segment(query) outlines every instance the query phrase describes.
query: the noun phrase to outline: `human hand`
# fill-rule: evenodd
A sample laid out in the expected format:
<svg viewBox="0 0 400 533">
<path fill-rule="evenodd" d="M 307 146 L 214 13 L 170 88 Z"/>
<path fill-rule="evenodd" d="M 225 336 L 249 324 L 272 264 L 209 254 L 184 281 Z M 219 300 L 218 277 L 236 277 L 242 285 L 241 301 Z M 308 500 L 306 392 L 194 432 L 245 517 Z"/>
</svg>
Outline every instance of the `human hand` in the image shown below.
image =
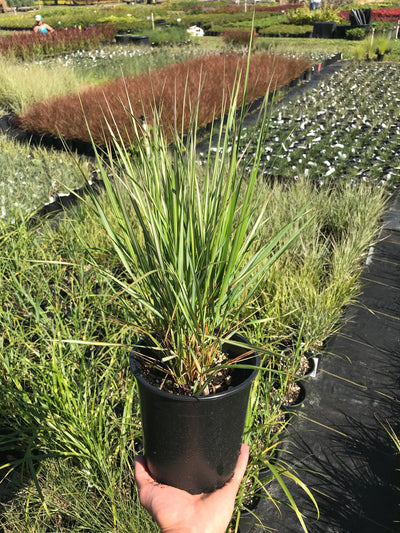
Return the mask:
<svg viewBox="0 0 400 533">
<path fill-rule="evenodd" d="M 159 484 L 152 478 L 147 469 L 144 457 L 139 455 L 135 459 L 135 478 L 138 489 L 140 502 L 151 515 L 161 528 L 162 533 L 225 533 L 233 513 L 235 498 L 246 469 L 249 453 L 249 448 L 247 444 L 242 444 L 238 461 L 232 479 L 221 488 L 211 493 L 205 493 L 194 495 L 182 490 L 166 485 Z"/>
</svg>

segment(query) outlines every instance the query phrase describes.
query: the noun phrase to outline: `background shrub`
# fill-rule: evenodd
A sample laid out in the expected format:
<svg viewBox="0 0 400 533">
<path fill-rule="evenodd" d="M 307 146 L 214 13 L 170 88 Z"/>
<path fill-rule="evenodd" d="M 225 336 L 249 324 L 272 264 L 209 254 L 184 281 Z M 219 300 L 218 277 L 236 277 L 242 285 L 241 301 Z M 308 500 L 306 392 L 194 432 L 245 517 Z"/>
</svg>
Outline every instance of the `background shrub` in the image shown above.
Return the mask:
<svg viewBox="0 0 400 533">
<path fill-rule="evenodd" d="M 27 7 L 36 5 L 35 4 L 35 0 L 8 0 L 7 3 L 9 7 L 20 7 L 25 6 Z"/>
<path fill-rule="evenodd" d="M 341 23 L 342 19 L 338 15 L 336 10 L 327 8 L 316 10 L 311 11 L 307 8 L 303 7 L 298 9 L 289 11 L 287 15 L 288 22 L 292 24 L 302 25 L 307 24 L 314 24 L 314 22 L 332 22 Z"/>
<path fill-rule="evenodd" d="M 222 38 L 225 43 L 233 45 L 248 45 L 252 36 L 252 32 L 247 30 L 227 30 L 222 34 Z"/>
<path fill-rule="evenodd" d="M 346 31 L 346 39 L 356 41 L 360 41 L 364 39 L 365 37 L 365 28 L 353 28 Z"/>
</svg>

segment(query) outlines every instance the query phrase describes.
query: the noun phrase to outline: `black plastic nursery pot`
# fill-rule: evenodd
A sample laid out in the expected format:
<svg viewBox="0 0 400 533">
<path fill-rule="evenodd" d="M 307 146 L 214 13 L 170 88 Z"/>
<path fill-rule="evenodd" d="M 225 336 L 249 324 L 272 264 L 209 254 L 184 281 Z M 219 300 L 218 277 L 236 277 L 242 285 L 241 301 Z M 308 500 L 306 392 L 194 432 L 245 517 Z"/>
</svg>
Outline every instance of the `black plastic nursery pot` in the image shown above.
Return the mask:
<svg viewBox="0 0 400 533">
<path fill-rule="evenodd" d="M 225 392 L 196 397 L 174 395 L 160 390 L 147 382 L 138 370 L 138 358 L 151 354 L 152 350 L 149 340 L 144 339 L 133 348 L 130 358 L 130 365 L 137 381 L 140 399 L 145 454 L 148 468 L 153 478 L 159 482 L 185 490 L 193 494 L 213 491 L 223 486 L 232 476 L 240 451 L 242 440 L 249 394 L 252 383 L 258 372 L 258 368 L 244 369 L 236 369 L 233 373 L 231 387 Z M 246 348 L 230 344 L 228 340 L 221 347 L 230 359 L 247 352 Z M 260 362 L 258 354 L 253 351 L 250 359 L 246 359 L 246 364 L 259 367 Z M 243 343 L 249 342 L 243 337 L 236 334 L 231 337 L 232 341 Z"/>
<path fill-rule="evenodd" d="M 305 386 L 300 379 L 295 384 L 299 387 L 299 391 L 298 396 L 294 402 L 290 403 L 283 403 L 282 406 L 283 409 L 290 412 L 291 411 L 301 408 L 306 397 L 306 390 Z"/>
<path fill-rule="evenodd" d="M 116 43 L 121 44 L 129 44 L 134 43 L 140 45 L 145 45 L 149 46 L 150 45 L 149 36 L 143 35 L 131 35 L 131 34 L 127 32 L 123 34 L 117 34 L 115 38 L 116 39 Z"/>
<path fill-rule="evenodd" d="M 131 42 L 139 45 L 148 46 L 150 45 L 149 36 L 145 35 L 133 35 L 135 36 L 131 36 Z"/>
<path fill-rule="evenodd" d="M 131 35 L 127 34 L 117 34 L 115 38 L 117 44 L 129 44 L 131 41 Z"/>
<path fill-rule="evenodd" d="M 333 33 L 333 37 L 336 39 L 344 39 L 346 38 L 346 34 L 349 29 L 351 29 L 351 26 L 347 24 L 337 24 L 335 28 Z"/>
<path fill-rule="evenodd" d="M 336 23 L 334 22 L 323 22 L 319 21 L 314 23 L 313 32 L 313 37 L 316 38 L 328 38 L 328 39 L 332 38 L 336 28 Z"/>
</svg>

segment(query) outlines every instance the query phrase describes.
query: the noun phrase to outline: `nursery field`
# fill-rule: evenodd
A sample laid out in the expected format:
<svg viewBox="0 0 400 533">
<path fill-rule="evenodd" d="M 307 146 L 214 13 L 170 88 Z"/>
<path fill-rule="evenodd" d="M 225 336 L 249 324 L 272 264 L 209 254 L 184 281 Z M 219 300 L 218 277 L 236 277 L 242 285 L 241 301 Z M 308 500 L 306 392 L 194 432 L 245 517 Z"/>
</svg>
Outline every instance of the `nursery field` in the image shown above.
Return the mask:
<svg viewBox="0 0 400 533">
<path fill-rule="evenodd" d="M 347 62 L 334 76 L 320 82 L 318 86 L 296 99 L 287 98 L 282 105 L 277 105 L 271 116 L 270 130 L 265 151 L 265 172 L 273 179 L 282 180 L 307 178 L 321 185 L 331 184 L 337 179 L 356 183 L 360 181 L 396 187 L 400 177 L 399 155 L 400 137 L 400 116 L 398 106 L 400 96 L 397 85 L 400 81 L 397 63 L 362 63 Z M 250 131 L 248 138 L 257 138 L 257 131 Z"/>
<path fill-rule="evenodd" d="M 2 421 L 0 431 L 0 526 L 5 533 L 103 531 L 119 533 L 156 532 L 159 528 L 139 503 L 133 473 L 133 458 L 144 450 L 137 386 L 129 367 L 129 352 L 157 320 L 135 296 L 135 287 L 141 280 L 114 249 L 115 243 L 134 231 L 147 249 L 139 212 L 127 203 L 122 216 L 115 205 L 130 196 L 137 176 L 147 176 L 155 198 L 164 175 L 174 168 L 183 180 L 194 180 L 200 197 L 206 196 L 210 180 L 219 178 L 223 192 L 234 171 L 245 186 L 253 178 L 257 190 L 248 214 L 257 231 L 252 232 L 246 257 L 256 256 L 266 243 L 271 243 L 271 262 L 243 313 L 231 314 L 240 331 L 259 352 L 263 369 L 252 388 L 243 439 L 250 445 L 250 461 L 237 498 L 229 532 L 239 532 L 242 513 L 253 508 L 256 494 L 284 512 L 287 505 L 298 515 L 300 532 L 308 527 L 286 485 L 295 482 L 315 504 L 314 494 L 302 482 L 302 469 L 296 468 L 281 443 L 290 438 L 292 419 L 287 414 L 313 358 L 323 351 L 327 340 L 341 327 L 345 311 L 361 292 L 359 277 L 369 249 L 377 241 L 382 213 L 400 178 L 400 73 L 396 61 L 342 60 L 335 71 L 308 91 L 279 92 L 263 116 L 242 124 L 232 108 L 240 108 L 242 93 L 251 100 L 281 87 L 323 59 L 343 50 L 338 42 L 302 46 L 303 38 L 297 44 L 264 37 L 254 40 L 255 58 L 261 58 L 238 93 L 239 102 L 233 106 L 236 84 L 231 79 L 224 89 L 217 88 L 215 72 L 227 71 L 228 58 L 241 58 L 244 74 L 248 65 L 246 43 L 229 43 L 216 36 L 178 46 L 147 47 L 89 44 L 83 49 L 28 58 L 5 55 L 0 61 L 0 107 L 9 124 L 15 119 L 24 130 L 23 143 L 12 129 L 0 136 L 0 370 Z M 92 157 L 31 142 L 31 132 L 101 143 L 107 126 L 98 102 L 113 91 L 119 105 L 125 89 L 124 118 L 112 108 L 108 117 L 112 149 Z M 171 96 L 174 106 L 161 112 L 164 100 L 153 98 L 145 110 L 136 80 L 154 79 L 162 72 L 161 95 L 171 79 L 185 81 L 186 95 Z M 119 18 L 145 24 L 153 6 L 117 6 L 113 11 L 100 7 L 104 27 Z M 181 18 L 179 24 L 195 23 L 208 14 L 192 4 L 188 10 L 183 2 L 174 10 L 160 5 L 156 18 Z M 60 27 L 88 23 L 87 10 L 49 9 L 49 22 Z M 94 195 L 79 194 L 71 208 L 38 218 L 37 211 L 87 185 Z M 197 127 L 219 116 L 217 110 L 227 111 L 232 123 L 226 132 L 222 124 L 202 132 L 202 149 L 194 150 Z M 203 89 L 210 108 L 203 117 L 195 99 L 183 107 L 191 85 L 200 95 Z M 145 129 L 138 116 L 155 102 L 161 106 Z M 175 126 L 169 149 L 159 118 Z M 267 482 L 281 485 L 286 500 L 276 501 Z M 86 94 L 92 99 L 85 112 L 92 136 L 82 137 Z M 206 71 L 206 61 L 214 62 L 207 78 L 190 78 L 189 71 Z M 103 179 L 108 187 L 108 194 L 92 185 Z M 26 25 L 26 15 L 16 15 L 13 24 Z M 212 94 L 223 90 L 225 98 L 211 103 Z M 243 188 L 237 200 L 239 206 L 247 199 Z M 344 43 L 348 56 L 354 43 Z M 118 235 L 113 244 L 108 227 Z M 283 81 L 272 78 L 278 70 Z M 274 254 L 278 245 L 287 250 Z M 263 84 L 252 94 L 261 77 Z M 164 227 L 174 228 L 172 219 Z M 113 185 L 118 195 L 109 194 Z"/>
</svg>

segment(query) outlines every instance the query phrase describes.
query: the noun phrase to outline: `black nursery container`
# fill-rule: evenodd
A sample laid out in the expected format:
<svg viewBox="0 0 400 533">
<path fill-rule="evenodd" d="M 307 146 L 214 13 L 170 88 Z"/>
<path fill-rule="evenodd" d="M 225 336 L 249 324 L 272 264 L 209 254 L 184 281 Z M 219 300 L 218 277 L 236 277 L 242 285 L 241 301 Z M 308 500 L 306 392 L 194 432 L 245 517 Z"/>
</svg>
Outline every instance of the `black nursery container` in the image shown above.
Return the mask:
<svg viewBox="0 0 400 533">
<path fill-rule="evenodd" d="M 314 23 L 313 30 L 313 35 L 312 33 L 313 38 L 325 38 L 329 39 L 333 38 L 334 33 L 336 28 L 336 23 L 334 22 L 329 22 L 319 21 Z"/>
<path fill-rule="evenodd" d="M 136 362 L 141 355 L 149 355 L 151 348 L 146 340 L 142 340 L 131 350 L 130 365 L 138 384 L 140 400 L 145 454 L 148 468 L 153 478 L 159 482 L 185 490 L 193 494 L 213 491 L 223 486 L 232 476 L 240 452 L 250 389 L 253 381 L 257 374 L 257 369 L 235 369 L 232 378 L 232 386 L 225 392 L 207 396 L 195 397 L 174 395 L 160 390 L 147 382 L 138 371 Z M 227 341 L 222 347 L 231 359 L 249 350 L 231 344 Z M 246 360 L 246 364 L 259 366 L 260 362 L 257 353 L 253 352 L 250 360 Z M 231 339 L 243 343 L 249 342 L 236 333 Z"/>
</svg>

